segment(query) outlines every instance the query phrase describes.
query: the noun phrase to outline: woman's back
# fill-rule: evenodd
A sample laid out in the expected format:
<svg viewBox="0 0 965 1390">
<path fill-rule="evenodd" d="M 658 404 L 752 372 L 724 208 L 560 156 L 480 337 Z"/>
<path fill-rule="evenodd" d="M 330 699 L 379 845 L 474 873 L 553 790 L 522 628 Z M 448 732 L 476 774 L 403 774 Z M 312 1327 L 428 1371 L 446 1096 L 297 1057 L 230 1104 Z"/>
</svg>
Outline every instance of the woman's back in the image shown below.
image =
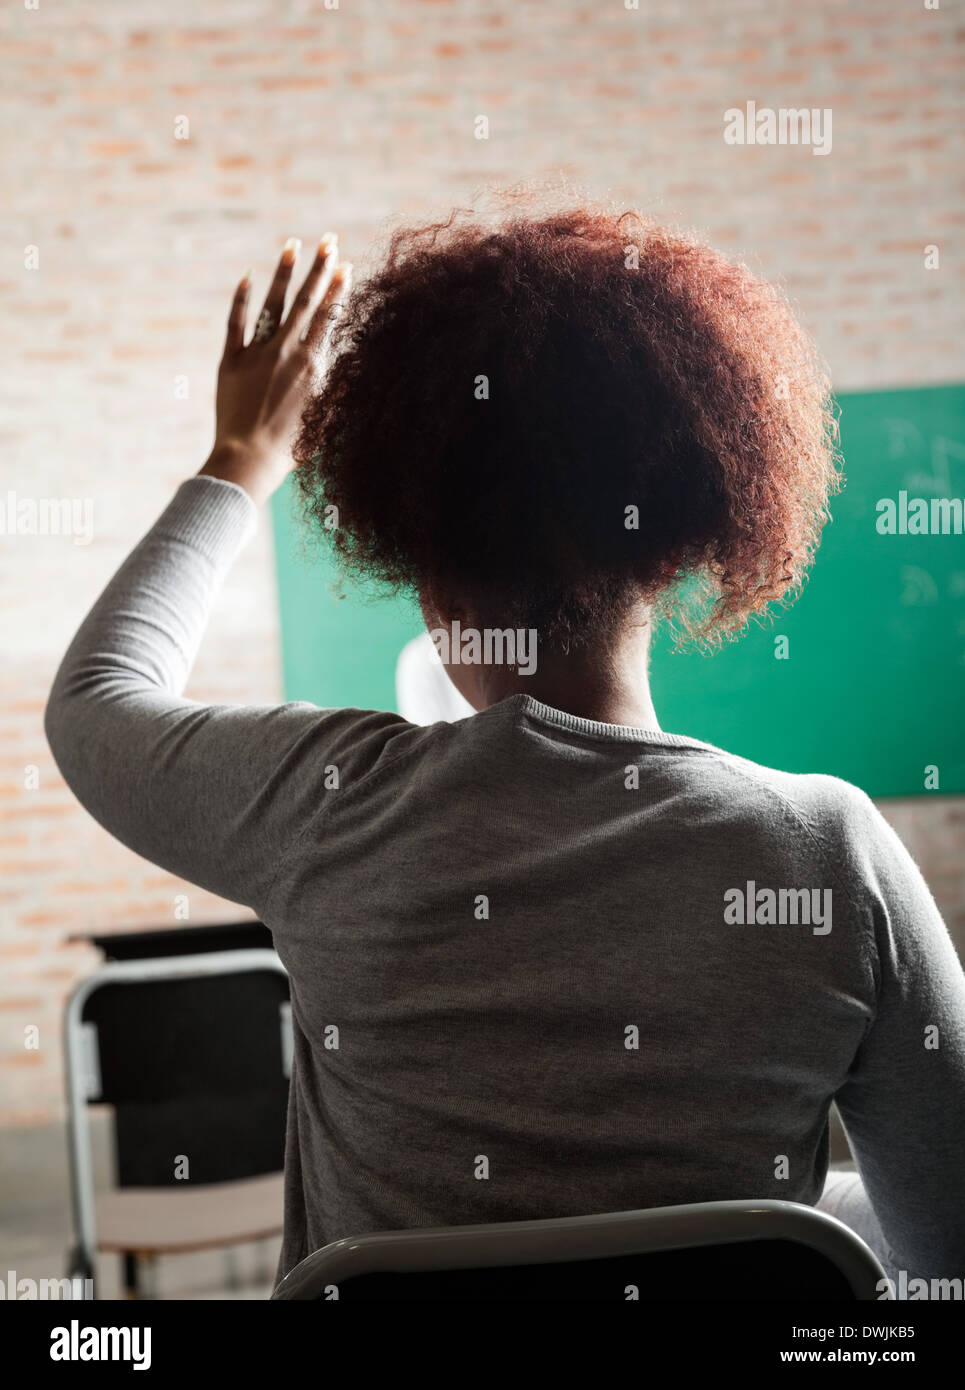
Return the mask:
<svg viewBox="0 0 965 1390">
<path fill-rule="evenodd" d="M 327 1240 L 375 1229 L 569 1215 L 700 1200 L 767 1196 L 814 1203 L 827 1167 L 829 1102 L 836 1096 L 864 1158 L 866 1178 L 895 1218 L 891 1238 L 932 1267 L 935 1253 L 921 1230 L 904 1232 L 899 1184 L 884 1175 L 882 1157 L 903 1173 L 913 1148 L 917 1195 L 931 1188 L 926 1155 L 939 1137 L 940 1098 L 956 1053 L 927 1050 L 926 1028 L 939 1022 L 942 980 L 957 963 L 933 901 L 909 858 L 864 793 L 834 778 L 777 773 L 692 739 L 590 723 L 517 695 L 468 720 L 419 729 L 388 715 L 320 712 L 312 764 L 320 808 L 287 851 L 260 911 L 292 976 L 296 1033 L 287 1230 L 305 1235 L 282 1256 L 285 1269 Z M 338 787 L 324 791 L 326 736 L 340 752 Z"/>
</svg>

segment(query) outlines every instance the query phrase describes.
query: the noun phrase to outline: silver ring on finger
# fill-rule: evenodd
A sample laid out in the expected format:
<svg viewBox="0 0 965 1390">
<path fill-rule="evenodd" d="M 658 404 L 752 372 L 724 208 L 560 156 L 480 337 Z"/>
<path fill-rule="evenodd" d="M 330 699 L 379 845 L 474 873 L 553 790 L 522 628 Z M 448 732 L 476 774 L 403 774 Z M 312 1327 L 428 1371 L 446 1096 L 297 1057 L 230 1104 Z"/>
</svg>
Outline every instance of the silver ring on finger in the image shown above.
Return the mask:
<svg viewBox="0 0 965 1390">
<path fill-rule="evenodd" d="M 264 308 L 261 312 L 254 331 L 253 342 L 264 342 L 273 336 L 278 326 L 268 309 Z"/>
</svg>

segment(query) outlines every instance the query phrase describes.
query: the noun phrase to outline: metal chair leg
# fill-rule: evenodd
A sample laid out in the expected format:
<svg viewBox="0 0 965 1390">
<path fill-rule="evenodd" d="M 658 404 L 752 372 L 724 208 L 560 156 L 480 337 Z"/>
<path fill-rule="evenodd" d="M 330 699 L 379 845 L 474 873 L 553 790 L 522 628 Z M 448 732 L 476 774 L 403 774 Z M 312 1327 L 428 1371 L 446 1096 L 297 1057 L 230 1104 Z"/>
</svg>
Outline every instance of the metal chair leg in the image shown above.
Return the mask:
<svg viewBox="0 0 965 1390">
<path fill-rule="evenodd" d="M 129 1251 L 122 1254 L 123 1283 L 124 1297 L 128 1299 L 153 1300 L 158 1298 L 157 1269 L 157 1257 L 153 1252 Z"/>
<path fill-rule="evenodd" d="M 81 1297 L 86 1297 L 88 1292 L 92 1298 L 96 1298 L 95 1270 L 93 1264 L 81 1246 L 77 1245 L 70 1250 L 68 1257 L 66 1275 L 72 1282 L 72 1289 L 82 1289 Z"/>
</svg>

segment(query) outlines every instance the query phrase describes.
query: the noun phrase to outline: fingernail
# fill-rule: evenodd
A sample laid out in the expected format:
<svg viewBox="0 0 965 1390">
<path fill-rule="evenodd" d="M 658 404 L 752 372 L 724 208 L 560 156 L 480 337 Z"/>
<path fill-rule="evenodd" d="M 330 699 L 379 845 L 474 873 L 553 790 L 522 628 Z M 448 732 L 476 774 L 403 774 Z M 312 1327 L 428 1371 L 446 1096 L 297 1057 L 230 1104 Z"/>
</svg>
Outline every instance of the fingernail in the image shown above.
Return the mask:
<svg viewBox="0 0 965 1390">
<path fill-rule="evenodd" d="M 240 282 L 241 285 L 246 286 L 250 286 L 253 274 L 253 268 L 249 267 L 245 272 Z"/>
<path fill-rule="evenodd" d="M 293 262 L 296 259 L 302 243 L 298 237 L 289 237 L 286 241 L 283 248 L 283 259 Z"/>
<path fill-rule="evenodd" d="M 353 268 L 352 263 L 341 263 L 339 271 L 342 281 L 349 279 Z"/>
<path fill-rule="evenodd" d="M 327 244 L 337 244 L 338 240 L 338 233 L 330 232 L 323 235 L 319 243 L 320 246 L 324 246 Z"/>
</svg>

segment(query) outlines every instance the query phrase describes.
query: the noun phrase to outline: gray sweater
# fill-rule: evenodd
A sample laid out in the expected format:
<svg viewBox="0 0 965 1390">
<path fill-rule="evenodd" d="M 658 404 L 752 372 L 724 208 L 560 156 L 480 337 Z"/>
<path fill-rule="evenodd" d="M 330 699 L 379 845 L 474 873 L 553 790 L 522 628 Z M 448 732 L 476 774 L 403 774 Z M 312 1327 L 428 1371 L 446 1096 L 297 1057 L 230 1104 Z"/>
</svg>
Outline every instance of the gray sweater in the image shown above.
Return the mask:
<svg viewBox="0 0 965 1390">
<path fill-rule="evenodd" d="M 378 1229 L 580 1214 L 731 1197 L 817 1201 L 827 1172 L 829 1104 L 836 1099 L 895 1264 L 923 1277 L 965 1277 L 965 978 L 947 931 L 916 865 L 863 791 L 831 776 L 775 772 L 688 736 L 587 722 L 519 694 L 460 722 L 417 727 L 393 713 L 292 704 L 247 707 L 205 706 L 182 696 L 219 582 L 258 521 L 254 503 L 235 485 L 201 477 L 185 483 L 97 601 L 64 658 L 46 712 L 46 733 L 63 776 L 85 807 L 117 839 L 170 872 L 251 909 L 267 924 L 292 981 L 295 1052 L 288 1134 L 283 1272 L 328 1240 Z"/>
</svg>

